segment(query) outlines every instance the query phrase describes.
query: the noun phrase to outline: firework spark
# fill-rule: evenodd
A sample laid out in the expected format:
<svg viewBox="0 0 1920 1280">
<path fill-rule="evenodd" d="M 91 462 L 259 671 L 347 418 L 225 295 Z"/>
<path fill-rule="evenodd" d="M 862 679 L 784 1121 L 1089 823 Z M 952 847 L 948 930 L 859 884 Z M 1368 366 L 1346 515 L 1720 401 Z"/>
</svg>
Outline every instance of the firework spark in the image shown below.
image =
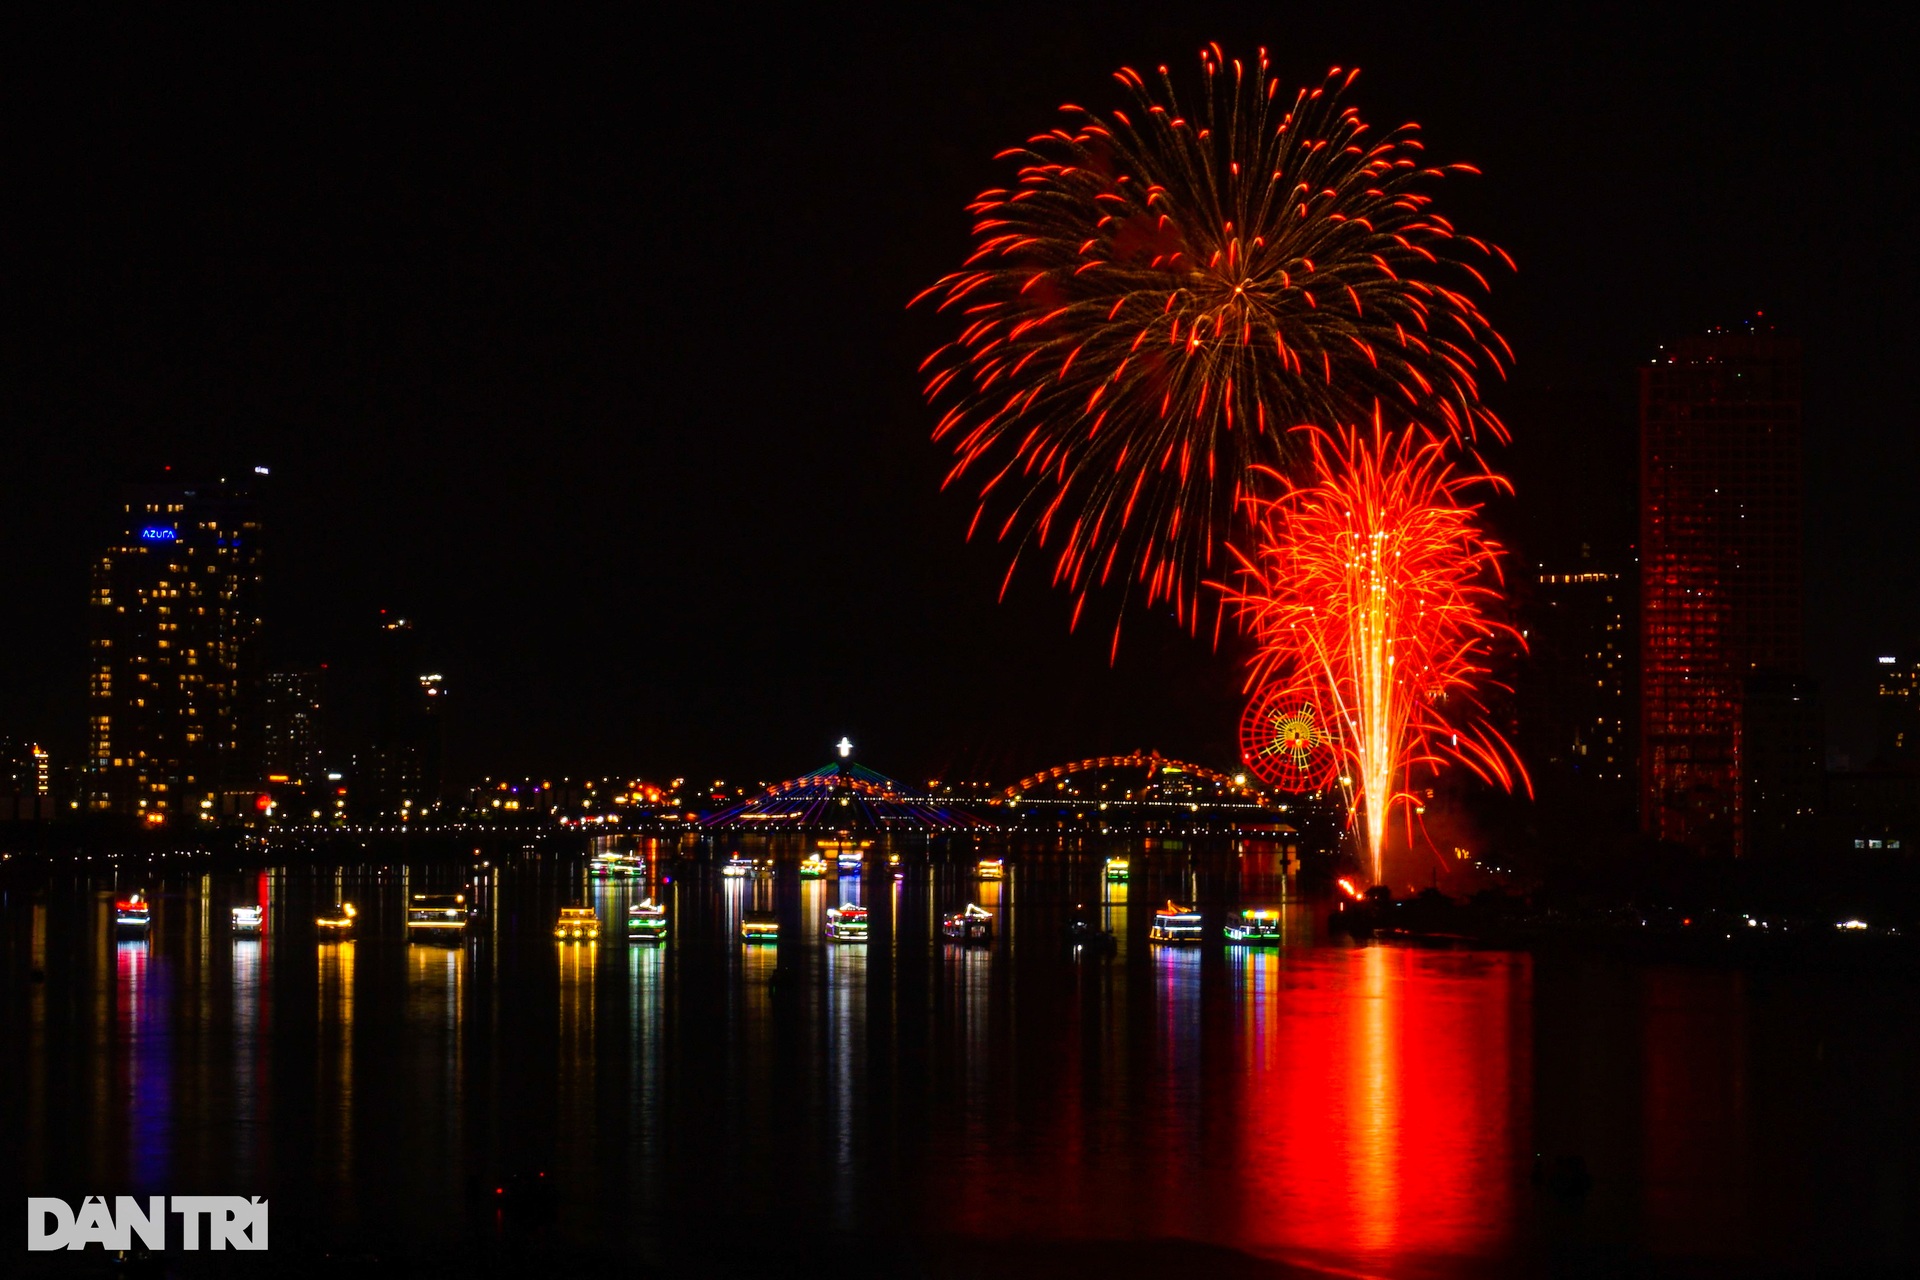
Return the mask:
<svg viewBox="0 0 1920 1280">
<path fill-rule="evenodd" d="M 994 508 L 988 527 L 1015 544 L 1007 582 L 1027 547 L 1053 547 L 1052 580 L 1076 594 L 1075 625 L 1091 588 L 1113 582 L 1195 625 L 1198 587 L 1242 503 L 1251 469 L 1284 466 L 1291 427 L 1361 420 L 1381 401 L 1457 440 L 1505 430 L 1479 400 L 1482 377 L 1503 372 L 1511 353 L 1474 302 L 1488 281 L 1471 259 L 1512 262 L 1501 249 L 1460 233 L 1432 207 L 1431 186 L 1451 168 L 1426 163 L 1414 124 L 1376 133 L 1343 98 L 1358 72 L 1335 69 L 1321 85 L 1284 95 L 1264 50 L 1251 66 L 1225 57 L 1216 44 L 1201 53 L 1203 85 L 1188 111 L 1163 66 L 1157 91 L 1131 69 L 1116 73 L 1134 103 L 1104 116 L 1067 105 L 1068 123 L 1003 154 L 1018 165 L 1013 186 L 986 191 L 973 202 L 975 249 L 963 267 L 923 293 L 964 327 L 923 363 L 928 400 L 946 407 L 933 434 L 957 454 L 946 481 L 981 480 L 970 538 Z"/>
<path fill-rule="evenodd" d="M 1490 648 L 1502 634 L 1520 644 L 1518 633 L 1489 615 L 1500 594 L 1500 547 L 1479 530 L 1479 508 L 1464 499 L 1477 486 L 1505 487 L 1495 475 L 1456 471 L 1443 438 L 1413 428 L 1389 436 L 1376 421 L 1371 432 L 1303 430 L 1310 449 L 1308 474 L 1273 497 L 1248 500 L 1255 538 L 1249 551 L 1234 550 L 1241 572 L 1225 596 L 1256 645 L 1249 672 L 1250 716 L 1263 709 L 1290 716 L 1272 736 L 1280 751 L 1247 754 L 1247 763 L 1269 782 L 1299 789 L 1337 774 L 1348 791 L 1351 817 L 1362 823 L 1375 881 L 1380 882 L 1387 823 L 1395 806 L 1410 802 L 1409 774 L 1457 760 L 1484 780 L 1509 788 L 1531 784 L 1511 746 L 1487 720 L 1481 698 Z M 1299 708 L 1319 716 L 1319 741 L 1301 739 Z M 1257 722 L 1250 731 L 1259 742 L 1265 729 Z"/>
</svg>

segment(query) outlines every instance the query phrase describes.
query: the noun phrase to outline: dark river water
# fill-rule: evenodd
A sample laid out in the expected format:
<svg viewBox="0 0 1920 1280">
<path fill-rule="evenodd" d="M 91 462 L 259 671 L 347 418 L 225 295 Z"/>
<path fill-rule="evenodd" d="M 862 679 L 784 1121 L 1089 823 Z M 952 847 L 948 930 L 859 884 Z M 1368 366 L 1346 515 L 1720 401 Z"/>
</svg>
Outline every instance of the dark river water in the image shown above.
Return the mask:
<svg viewBox="0 0 1920 1280">
<path fill-rule="evenodd" d="M 736 845 L 658 849 L 651 882 L 591 880 L 582 860 L 221 873 L 98 864 L 0 903 L 0 1190 L 22 1195 L 233 1194 L 271 1197 L 272 1250 L 247 1262 L 429 1270 L 428 1263 L 544 1272 L 556 1259 L 682 1274 L 1323 1274 L 1354 1275 L 1899 1273 L 1920 1264 L 1920 1045 L 1913 980 L 1905 975 L 1667 967 L 1609 957 L 1348 944 L 1325 936 L 1325 915 L 1259 847 L 1132 847 L 1132 882 L 1106 885 L 1100 848 L 1016 848 L 1003 882 L 977 880 L 969 855 L 906 847 L 903 878 L 800 880 L 788 846 L 771 878 L 727 880 L 718 864 Z M 480 912 L 464 945 L 409 944 L 402 923 L 409 893 L 470 891 Z M 1149 945 L 1151 910 L 1171 897 L 1201 903 L 1209 940 L 1194 950 Z M 1219 941 L 1229 908 L 1279 905 L 1286 945 L 1242 952 Z M 1087 903 L 1117 935 L 1117 955 L 1076 959 L 1062 939 L 1074 904 Z M 629 901 L 650 892 L 670 907 L 669 943 L 630 946 L 619 927 Z M 997 915 L 990 948 L 943 945 L 937 920 L 973 900 Z M 865 948 L 825 941 L 825 909 L 845 899 L 871 906 L 875 937 Z M 559 906 L 594 905 L 609 933 L 597 946 L 554 942 Z M 149 939 L 117 939 L 112 898 L 138 887 L 156 904 Z M 314 916 L 342 899 L 360 909 L 354 941 L 319 941 Z M 752 908 L 782 919 L 778 947 L 742 947 L 738 922 Z M 262 938 L 232 936 L 231 906 L 267 906 Z M 76 1257 L 13 1253 L 40 1268 L 79 1266 Z"/>
</svg>

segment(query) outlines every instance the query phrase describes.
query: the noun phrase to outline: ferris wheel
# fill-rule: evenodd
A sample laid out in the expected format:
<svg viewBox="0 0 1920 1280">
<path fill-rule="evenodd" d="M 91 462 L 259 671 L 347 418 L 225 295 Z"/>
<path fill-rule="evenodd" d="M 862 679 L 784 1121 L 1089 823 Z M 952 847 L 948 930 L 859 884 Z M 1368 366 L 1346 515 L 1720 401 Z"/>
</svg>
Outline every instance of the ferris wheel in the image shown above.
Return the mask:
<svg viewBox="0 0 1920 1280">
<path fill-rule="evenodd" d="M 1303 793 L 1332 786 L 1338 774 L 1336 755 L 1331 735 L 1319 719 L 1316 708 L 1306 700 L 1283 689 L 1265 689 L 1254 696 L 1243 714 L 1240 729 L 1241 755 L 1247 767 L 1265 783 L 1288 792 Z"/>
</svg>

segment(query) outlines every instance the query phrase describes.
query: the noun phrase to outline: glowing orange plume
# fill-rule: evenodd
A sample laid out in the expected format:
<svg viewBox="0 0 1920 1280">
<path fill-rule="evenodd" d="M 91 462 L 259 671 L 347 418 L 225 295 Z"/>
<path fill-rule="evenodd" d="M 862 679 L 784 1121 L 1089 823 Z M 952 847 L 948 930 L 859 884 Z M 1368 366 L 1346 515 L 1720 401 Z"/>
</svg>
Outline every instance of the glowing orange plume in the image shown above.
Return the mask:
<svg viewBox="0 0 1920 1280">
<path fill-rule="evenodd" d="M 1241 570 L 1226 596 L 1255 645 L 1247 687 L 1262 704 L 1314 708 L 1324 729 L 1323 743 L 1349 796 L 1350 816 L 1363 827 L 1375 882 L 1380 882 L 1387 824 L 1395 805 L 1411 801 L 1409 771 L 1457 761 L 1490 783 L 1531 788 L 1524 769 L 1507 740 L 1487 720 L 1481 696 L 1490 648 L 1502 634 L 1521 644 L 1518 632 L 1488 614 L 1500 595 L 1500 547 L 1481 532 L 1478 507 L 1462 499 L 1472 487 L 1506 485 L 1491 473 L 1458 473 L 1443 439 L 1414 428 L 1389 436 L 1376 419 L 1372 430 L 1302 431 L 1311 443 L 1308 475 L 1293 485 L 1274 475 L 1278 497 L 1247 499 L 1254 535 L 1250 550 L 1233 549 Z M 1288 779 L 1250 755 L 1247 763 L 1277 785 Z"/>
</svg>

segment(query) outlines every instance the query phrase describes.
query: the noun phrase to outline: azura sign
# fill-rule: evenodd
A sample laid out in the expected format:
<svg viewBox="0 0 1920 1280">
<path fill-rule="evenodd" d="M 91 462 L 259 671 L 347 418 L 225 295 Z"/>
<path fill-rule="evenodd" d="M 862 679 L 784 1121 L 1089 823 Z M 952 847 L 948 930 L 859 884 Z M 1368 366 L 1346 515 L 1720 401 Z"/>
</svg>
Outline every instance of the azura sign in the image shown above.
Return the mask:
<svg viewBox="0 0 1920 1280">
<path fill-rule="evenodd" d="M 110 1206 L 104 1196 L 87 1197 L 76 1210 L 60 1198 L 28 1197 L 27 1244 L 28 1251 L 80 1250 L 97 1243 L 110 1252 L 132 1249 L 136 1238 L 144 1248 L 157 1251 L 168 1248 L 168 1217 L 178 1217 L 178 1247 L 188 1250 L 210 1249 L 265 1250 L 268 1246 L 268 1202 L 260 1197 L 213 1196 L 134 1197 L 118 1196 Z"/>
</svg>

